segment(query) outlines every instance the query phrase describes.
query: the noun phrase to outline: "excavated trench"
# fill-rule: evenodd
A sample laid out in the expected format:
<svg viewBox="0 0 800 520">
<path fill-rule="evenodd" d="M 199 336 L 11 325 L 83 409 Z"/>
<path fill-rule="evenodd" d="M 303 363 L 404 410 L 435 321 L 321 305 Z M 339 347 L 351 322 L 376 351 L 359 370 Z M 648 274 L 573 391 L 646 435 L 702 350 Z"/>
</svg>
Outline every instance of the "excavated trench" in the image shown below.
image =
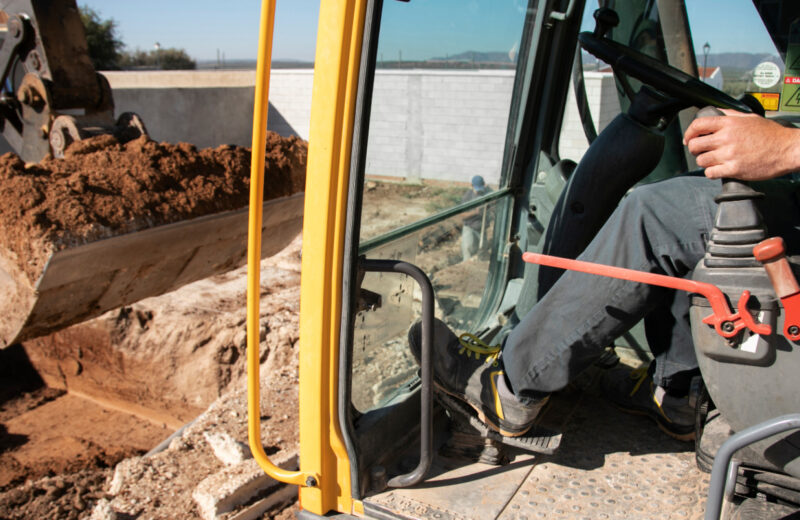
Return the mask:
<svg viewBox="0 0 800 520">
<path fill-rule="evenodd" d="M 243 385 L 245 337 L 244 267 L 192 283 L 165 295 L 148 298 L 62 330 L 0 349 L 0 518 L 88 518 L 95 503 L 104 498 L 115 465 L 123 459 L 146 453 L 232 388 Z M 249 190 L 249 149 L 227 145 L 202 151 L 186 144 L 155 143 L 144 138 L 124 144 L 104 135 L 72 146 L 66 160 L 46 160 L 36 165 L 25 164 L 10 153 L 0 158 L 0 247 L 20 261 L 21 271 L 34 280 L 48 251 L 79 241 L 91 241 L 103 235 L 127 232 L 247 206 Z M 295 347 L 299 283 L 299 239 L 266 266 L 262 293 L 276 295 L 274 305 L 264 304 L 261 335 L 264 357 Z M 307 146 L 302 140 L 271 135 L 267 147 L 265 199 L 288 196 L 303 189 Z"/>
</svg>

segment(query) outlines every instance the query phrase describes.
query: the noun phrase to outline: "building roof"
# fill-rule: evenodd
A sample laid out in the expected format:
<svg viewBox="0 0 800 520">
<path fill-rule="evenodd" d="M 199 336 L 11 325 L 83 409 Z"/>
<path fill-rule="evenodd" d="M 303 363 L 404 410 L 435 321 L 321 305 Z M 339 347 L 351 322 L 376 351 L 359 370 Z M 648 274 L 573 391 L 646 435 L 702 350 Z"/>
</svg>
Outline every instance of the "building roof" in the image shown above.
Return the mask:
<svg viewBox="0 0 800 520">
<path fill-rule="evenodd" d="M 720 66 L 714 67 L 706 67 L 698 66 L 698 77 L 702 79 L 713 77 L 720 70 Z"/>
</svg>

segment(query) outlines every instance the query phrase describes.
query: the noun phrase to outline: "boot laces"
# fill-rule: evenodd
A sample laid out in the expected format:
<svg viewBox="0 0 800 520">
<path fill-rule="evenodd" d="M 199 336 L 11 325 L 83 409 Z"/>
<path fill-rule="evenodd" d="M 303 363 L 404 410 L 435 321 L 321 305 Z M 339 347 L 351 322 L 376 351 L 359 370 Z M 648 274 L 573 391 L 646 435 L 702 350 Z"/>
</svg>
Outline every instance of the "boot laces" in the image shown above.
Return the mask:
<svg viewBox="0 0 800 520">
<path fill-rule="evenodd" d="M 489 345 L 476 336 L 470 333 L 463 333 L 458 337 L 461 347 L 458 353 L 470 357 L 474 356 L 477 361 L 481 356 L 485 356 L 485 363 L 492 363 L 494 367 L 499 365 L 498 359 L 501 351 L 500 345 Z"/>
<path fill-rule="evenodd" d="M 649 377 L 649 364 L 644 364 L 633 370 L 631 372 L 629 376 L 632 380 L 636 380 L 636 383 L 629 395 L 633 397 L 642 385 Z M 655 388 L 653 382 L 651 381 L 649 390 L 651 395 L 651 398 L 661 416 L 669 422 L 674 422 L 666 413 L 662 407 L 662 405 L 664 390 L 659 387 Z"/>
<path fill-rule="evenodd" d="M 630 379 L 636 381 L 635 385 L 629 394 L 629 396 L 633 397 L 639 389 L 643 383 L 647 380 L 648 374 L 649 364 L 644 364 L 635 369 L 631 371 L 629 375 Z"/>
</svg>

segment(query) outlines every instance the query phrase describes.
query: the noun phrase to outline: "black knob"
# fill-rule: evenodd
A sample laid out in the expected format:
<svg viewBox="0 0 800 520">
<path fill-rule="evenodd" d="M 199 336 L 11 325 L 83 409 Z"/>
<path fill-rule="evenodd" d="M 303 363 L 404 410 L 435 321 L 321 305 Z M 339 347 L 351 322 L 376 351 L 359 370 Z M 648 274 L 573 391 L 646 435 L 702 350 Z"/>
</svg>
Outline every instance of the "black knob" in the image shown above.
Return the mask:
<svg viewBox="0 0 800 520">
<path fill-rule="evenodd" d="M 613 9 L 606 7 L 601 7 L 594 12 L 594 17 L 596 21 L 596 26 L 593 35 L 599 38 L 604 37 L 607 32 L 619 24 L 619 16 Z"/>
</svg>

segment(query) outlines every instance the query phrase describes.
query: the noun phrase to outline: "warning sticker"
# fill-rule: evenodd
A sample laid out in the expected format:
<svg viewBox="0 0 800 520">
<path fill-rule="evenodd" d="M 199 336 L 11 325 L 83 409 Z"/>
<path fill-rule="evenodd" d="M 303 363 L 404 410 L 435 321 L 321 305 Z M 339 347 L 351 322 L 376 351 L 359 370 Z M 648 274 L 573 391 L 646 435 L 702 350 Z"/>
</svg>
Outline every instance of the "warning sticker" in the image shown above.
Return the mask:
<svg viewBox="0 0 800 520">
<path fill-rule="evenodd" d="M 800 19 L 796 19 L 790 24 L 789 39 L 785 61 L 786 65 L 779 106 L 780 110 L 800 112 Z"/>
<path fill-rule="evenodd" d="M 782 101 L 781 106 L 781 110 L 800 111 L 800 86 L 796 85 L 784 86 L 783 92 L 781 97 Z"/>
<path fill-rule="evenodd" d="M 766 111 L 777 111 L 779 108 L 780 94 L 776 92 L 769 93 L 765 92 L 750 92 L 749 94 L 757 99 Z"/>
<path fill-rule="evenodd" d="M 780 80 L 781 72 L 778 65 L 769 61 L 765 61 L 756 66 L 753 72 L 753 81 L 755 85 L 762 89 L 769 89 L 778 84 Z"/>
</svg>

